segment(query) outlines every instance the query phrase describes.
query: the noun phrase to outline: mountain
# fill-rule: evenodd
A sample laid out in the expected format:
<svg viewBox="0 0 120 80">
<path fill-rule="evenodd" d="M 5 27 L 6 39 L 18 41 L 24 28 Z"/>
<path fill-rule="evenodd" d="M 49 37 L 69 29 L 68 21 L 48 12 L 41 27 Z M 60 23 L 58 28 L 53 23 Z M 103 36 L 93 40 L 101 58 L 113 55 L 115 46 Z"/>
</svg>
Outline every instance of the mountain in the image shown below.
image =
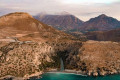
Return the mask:
<svg viewBox="0 0 120 80">
<path fill-rule="evenodd" d="M 117 19 L 107 16 L 104 14 L 100 15 L 98 17 L 92 18 L 88 21 L 83 24 L 80 28 L 79 30 L 82 31 L 97 31 L 110 30 L 118 28 L 120 28 L 120 23 Z"/>
<path fill-rule="evenodd" d="M 52 27 L 42 23 L 42 22 L 39 21 L 35 19 L 30 15 L 27 13 L 21 12 L 17 12 L 15 13 L 11 13 L 0 17 L 0 30 L 1 32 L 0 37 L 15 37 L 22 38 L 26 39 L 31 37 L 31 39 L 38 39 L 38 40 L 40 39 L 42 41 L 49 40 L 49 41 L 54 39 L 53 37 L 60 39 L 64 38 L 65 39 L 64 37 L 74 38 L 72 36 L 64 33 L 55 29 Z"/>
<path fill-rule="evenodd" d="M 70 14 L 66 12 L 61 12 L 63 13 L 58 13 L 54 15 L 46 14 L 40 14 L 36 16 L 33 17 L 40 21 L 47 24 L 52 26 L 57 29 L 66 31 L 71 30 L 77 30 L 83 23 L 84 22 L 73 15 Z"/>
<path fill-rule="evenodd" d="M 16 13 L 11 13 L 0 17 L 0 77 L 6 76 L 7 75 L 11 75 L 17 77 L 25 77 L 37 72 L 40 72 L 41 75 L 42 71 L 49 67 L 54 68 L 59 68 L 60 61 L 59 63 L 59 61 L 61 56 L 65 53 L 69 54 L 71 51 L 69 52 L 66 50 L 71 49 L 67 47 L 71 46 L 72 49 L 76 48 L 73 46 L 81 44 L 81 41 L 77 40 L 78 39 L 74 37 L 63 32 L 57 30 L 52 27 L 45 24 L 35 19 L 30 15 L 28 13 L 20 12 L 14 12 Z"/>
<path fill-rule="evenodd" d="M 89 32 L 85 34 L 87 37 L 87 39 L 92 40 L 105 41 L 115 41 L 119 42 L 120 40 L 120 29 L 114 29 L 116 30 L 103 31 L 97 31 Z"/>
</svg>

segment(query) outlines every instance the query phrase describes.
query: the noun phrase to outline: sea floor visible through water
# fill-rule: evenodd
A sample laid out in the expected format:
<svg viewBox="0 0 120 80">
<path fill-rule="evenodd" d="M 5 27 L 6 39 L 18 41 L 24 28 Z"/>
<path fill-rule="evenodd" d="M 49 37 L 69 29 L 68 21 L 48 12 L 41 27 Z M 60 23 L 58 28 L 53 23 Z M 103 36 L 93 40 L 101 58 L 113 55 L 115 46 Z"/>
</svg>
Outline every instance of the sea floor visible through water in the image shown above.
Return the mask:
<svg viewBox="0 0 120 80">
<path fill-rule="evenodd" d="M 40 79 L 33 79 L 36 80 L 120 80 L 120 74 L 110 75 L 104 76 L 100 76 L 96 77 L 83 75 L 71 73 L 57 72 L 47 72 L 48 73 L 44 73 L 43 76 L 42 74 Z M 32 78 L 31 80 L 33 80 Z"/>
</svg>

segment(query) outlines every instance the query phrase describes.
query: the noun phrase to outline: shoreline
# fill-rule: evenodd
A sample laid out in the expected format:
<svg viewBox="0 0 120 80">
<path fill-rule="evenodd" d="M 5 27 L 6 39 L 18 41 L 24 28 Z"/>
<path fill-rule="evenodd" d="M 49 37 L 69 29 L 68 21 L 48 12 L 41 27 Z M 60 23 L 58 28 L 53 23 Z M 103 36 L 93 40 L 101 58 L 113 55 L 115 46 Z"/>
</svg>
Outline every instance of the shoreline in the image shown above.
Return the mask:
<svg viewBox="0 0 120 80">
<path fill-rule="evenodd" d="M 55 72 L 68 73 L 72 73 L 77 75 L 90 76 L 94 76 L 95 77 L 100 76 L 104 76 L 111 75 L 120 74 L 120 72 L 114 73 L 107 73 L 100 75 L 101 74 L 95 75 L 96 74 L 90 75 L 88 74 L 90 73 L 86 73 L 80 70 L 79 71 L 68 69 L 63 70 L 65 71 L 60 71 L 56 69 L 51 69 L 47 71 L 45 71 L 45 73 L 50 72 Z"/>
<path fill-rule="evenodd" d="M 77 75 L 86 76 L 87 77 L 89 75 L 78 74 L 70 72 L 66 72 L 62 71 L 64 72 L 56 71 L 58 72 L 45 72 L 48 73 L 58 73 L 69 74 L 73 74 Z"/>
<path fill-rule="evenodd" d="M 52 69 L 48 71 L 45 71 L 45 73 L 56 73 L 54 72 L 59 73 L 63 73 L 72 74 L 84 76 L 89 76 L 87 75 L 81 71 L 72 70 L 70 69 L 66 69 L 63 71 L 59 71 L 56 69 Z"/>
<path fill-rule="evenodd" d="M 23 80 L 36 79 L 41 78 L 41 75 L 45 72 L 38 72 L 34 73 L 29 75 L 29 74 L 24 75 L 24 77 L 18 77 L 10 75 L 5 75 L 7 76 L 0 77 L 0 80 Z"/>
<path fill-rule="evenodd" d="M 57 73 L 70 74 L 80 75 L 81 76 L 88 77 L 92 76 L 95 77 L 104 76 L 102 77 L 109 75 L 115 75 L 120 73 L 112 74 L 100 75 L 96 76 L 90 75 L 90 76 L 86 74 L 81 71 L 72 70 L 68 69 L 63 70 L 65 71 L 60 71 L 56 69 L 49 69 L 51 70 L 47 70 L 42 72 L 42 71 L 34 73 L 29 75 L 27 74 L 23 77 L 16 77 L 11 75 L 7 75 L 3 77 L 0 78 L 0 80 L 8 79 L 17 80 L 21 80 L 34 79 L 32 80 L 37 79 L 43 78 L 40 76 L 45 73 Z"/>
</svg>

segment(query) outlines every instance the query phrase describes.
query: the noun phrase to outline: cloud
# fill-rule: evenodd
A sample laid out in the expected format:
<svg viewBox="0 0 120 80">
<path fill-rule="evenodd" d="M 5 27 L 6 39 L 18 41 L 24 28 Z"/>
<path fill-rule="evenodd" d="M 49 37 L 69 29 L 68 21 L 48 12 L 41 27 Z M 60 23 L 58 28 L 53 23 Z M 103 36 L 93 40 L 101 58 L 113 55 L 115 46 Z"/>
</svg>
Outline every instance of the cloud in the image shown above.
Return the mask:
<svg viewBox="0 0 120 80">
<path fill-rule="evenodd" d="M 89 4 L 94 3 L 103 3 L 108 4 L 119 1 L 120 0 L 65 0 L 62 2 L 69 4 L 81 4 L 85 3 Z"/>
<path fill-rule="evenodd" d="M 112 16 L 120 20 L 120 15 L 119 17 L 120 11 L 119 9 L 120 5 L 120 1 L 118 0 L 91 0 L 93 1 L 89 0 L 0 0 L 0 11 L 1 11 L 0 15 L 1 15 L 12 12 L 22 11 L 27 12 L 33 15 L 37 14 L 41 12 L 54 13 L 56 13 L 64 11 L 68 12 L 80 18 L 80 19 L 85 21 L 93 17 L 95 17 L 101 14 L 105 14 L 109 16 Z M 68 1 L 71 3 L 66 3 Z"/>
</svg>

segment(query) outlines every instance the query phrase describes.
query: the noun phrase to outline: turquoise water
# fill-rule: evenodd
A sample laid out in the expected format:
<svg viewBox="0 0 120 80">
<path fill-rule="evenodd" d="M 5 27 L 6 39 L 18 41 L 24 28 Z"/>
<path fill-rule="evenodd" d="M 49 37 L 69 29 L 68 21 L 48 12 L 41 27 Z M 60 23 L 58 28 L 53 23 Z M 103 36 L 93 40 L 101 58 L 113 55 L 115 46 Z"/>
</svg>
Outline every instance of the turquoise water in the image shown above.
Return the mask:
<svg viewBox="0 0 120 80">
<path fill-rule="evenodd" d="M 55 73 L 45 73 L 43 74 L 41 79 L 35 79 L 38 80 L 120 80 L 120 74 L 115 75 L 111 75 L 102 77 L 103 76 L 97 77 L 91 77 L 79 75 L 73 74 L 69 73 L 71 74 L 67 73 L 62 73 L 59 72 Z"/>
</svg>

